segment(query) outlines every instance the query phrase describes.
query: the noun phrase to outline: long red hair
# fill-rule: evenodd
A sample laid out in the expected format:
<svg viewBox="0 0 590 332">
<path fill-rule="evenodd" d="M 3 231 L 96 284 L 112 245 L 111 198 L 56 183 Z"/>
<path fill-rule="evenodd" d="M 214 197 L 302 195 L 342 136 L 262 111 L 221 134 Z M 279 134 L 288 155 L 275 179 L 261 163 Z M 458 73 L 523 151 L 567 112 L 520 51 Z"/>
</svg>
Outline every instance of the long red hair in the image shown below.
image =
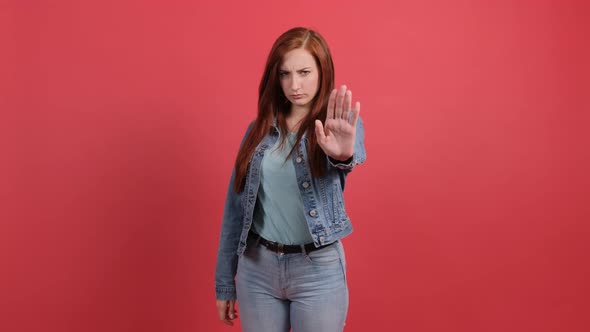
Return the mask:
<svg viewBox="0 0 590 332">
<path fill-rule="evenodd" d="M 259 88 L 258 113 L 252 128 L 241 147 L 236 158 L 234 190 L 239 193 L 244 189 L 247 170 L 250 160 L 255 149 L 271 128 L 275 117 L 280 130 L 283 144 L 286 136 L 287 130 L 286 118 L 292 106 L 285 96 L 280 85 L 279 76 L 279 69 L 284 56 L 289 51 L 300 48 L 304 48 L 314 57 L 319 73 L 319 84 L 317 93 L 312 103 L 310 111 L 303 120 L 297 132 L 297 139 L 289 156 L 295 151 L 305 132 L 307 132 L 308 145 L 307 149 L 312 176 L 317 177 L 324 175 L 326 164 L 326 155 L 317 143 L 315 132 L 315 120 L 319 119 L 323 123 L 326 118 L 327 106 L 329 96 L 334 87 L 334 68 L 332 58 L 328 47 L 323 37 L 311 29 L 296 27 L 285 32 L 275 41 L 269 54 Z"/>
</svg>

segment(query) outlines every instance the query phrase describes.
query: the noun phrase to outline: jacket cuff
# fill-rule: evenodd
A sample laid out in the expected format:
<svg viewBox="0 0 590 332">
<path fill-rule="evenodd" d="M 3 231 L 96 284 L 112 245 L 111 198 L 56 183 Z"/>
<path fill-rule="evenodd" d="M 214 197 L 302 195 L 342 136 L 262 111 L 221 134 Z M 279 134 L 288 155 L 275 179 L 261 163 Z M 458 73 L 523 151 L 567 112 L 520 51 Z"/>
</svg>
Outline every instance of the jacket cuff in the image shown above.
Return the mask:
<svg viewBox="0 0 590 332">
<path fill-rule="evenodd" d="M 216 299 L 219 300 L 233 300 L 237 298 L 236 294 L 236 290 L 235 287 L 216 287 Z"/>
<path fill-rule="evenodd" d="M 328 160 L 331 166 L 344 170 L 351 170 L 354 166 L 354 155 L 344 161 L 340 161 L 332 158 L 328 156 Z"/>
</svg>

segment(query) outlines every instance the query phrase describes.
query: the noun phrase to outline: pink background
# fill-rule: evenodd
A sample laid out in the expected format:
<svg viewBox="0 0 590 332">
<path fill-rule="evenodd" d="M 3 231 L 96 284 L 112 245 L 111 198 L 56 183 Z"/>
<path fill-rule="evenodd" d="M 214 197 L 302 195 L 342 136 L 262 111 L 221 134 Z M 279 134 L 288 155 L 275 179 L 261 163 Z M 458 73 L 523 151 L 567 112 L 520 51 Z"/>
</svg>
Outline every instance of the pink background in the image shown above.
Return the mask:
<svg viewBox="0 0 590 332">
<path fill-rule="evenodd" d="M 214 293 L 214 265 L 226 187 L 240 139 L 248 123 L 255 117 L 258 85 L 266 57 L 275 38 L 290 27 L 302 25 L 316 29 L 327 39 L 335 59 L 337 85 L 347 84 L 362 104 L 368 160 L 350 175 L 345 198 L 356 231 L 343 241 L 347 251 L 350 305 L 346 331 L 590 331 L 590 125 L 589 6 L 587 1 L 293 1 L 13 1 L 0 3 L 0 331 L 237 331 L 218 322 Z"/>
</svg>

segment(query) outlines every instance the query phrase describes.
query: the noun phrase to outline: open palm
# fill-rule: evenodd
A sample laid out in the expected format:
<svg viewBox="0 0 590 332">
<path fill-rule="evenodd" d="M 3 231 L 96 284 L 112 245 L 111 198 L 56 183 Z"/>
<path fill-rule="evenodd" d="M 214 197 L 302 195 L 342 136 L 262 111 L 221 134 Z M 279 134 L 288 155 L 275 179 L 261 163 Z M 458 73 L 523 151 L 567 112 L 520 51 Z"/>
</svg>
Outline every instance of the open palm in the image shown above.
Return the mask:
<svg viewBox="0 0 590 332">
<path fill-rule="evenodd" d="M 328 102 L 326 119 L 323 126 L 321 120 L 316 120 L 316 134 L 318 143 L 326 155 L 334 159 L 344 161 L 351 157 L 354 152 L 354 145 L 356 134 L 356 126 L 360 110 L 360 102 L 356 102 L 354 109 L 351 108 L 352 98 L 352 92 L 344 85 L 338 90 L 334 89 L 331 93 Z"/>
</svg>

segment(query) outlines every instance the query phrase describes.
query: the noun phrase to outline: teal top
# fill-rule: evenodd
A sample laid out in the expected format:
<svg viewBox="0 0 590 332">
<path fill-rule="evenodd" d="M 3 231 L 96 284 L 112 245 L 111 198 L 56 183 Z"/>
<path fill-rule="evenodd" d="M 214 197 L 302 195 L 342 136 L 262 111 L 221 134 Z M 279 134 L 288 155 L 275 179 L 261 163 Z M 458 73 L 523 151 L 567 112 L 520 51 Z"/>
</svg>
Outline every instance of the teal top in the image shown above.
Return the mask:
<svg viewBox="0 0 590 332">
<path fill-rule="evenodd" d="M 273 147 L 266 152 L 262 160 L 260 175 L 261 180 L 253 218 L 253 229 L 264 238 L 268 240 L 284 244 L 295 245 L 304 244 L 313 242 L 304 213 L 304 207 L 297 181 L 294 165 L 291 159 L 286 159 L 296 140 L 296 133 L 289 132 L 283 149 L 279 149 L 281 139 L 279 138 Z"/>
</svg>

